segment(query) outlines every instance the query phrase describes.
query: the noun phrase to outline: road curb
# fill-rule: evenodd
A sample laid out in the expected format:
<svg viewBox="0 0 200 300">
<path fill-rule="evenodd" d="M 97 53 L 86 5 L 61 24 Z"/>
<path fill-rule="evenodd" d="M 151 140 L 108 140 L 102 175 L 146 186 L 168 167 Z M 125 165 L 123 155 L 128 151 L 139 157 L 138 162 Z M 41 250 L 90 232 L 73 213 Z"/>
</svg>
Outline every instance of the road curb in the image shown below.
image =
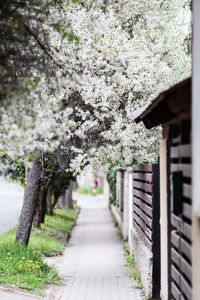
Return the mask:
<svg viewBox="0 0 200 300">
<path fill-rule="evenodd" d="M 76 213 L 75 220 L 75 221 L 70 230 L 67 234 L 66 239 L 67 244 L 71 236 L 71 233 L 73 229 L 76 225 L 78 217 L 79 214 L 81 209 L 79 207 Z"/>
</svg>

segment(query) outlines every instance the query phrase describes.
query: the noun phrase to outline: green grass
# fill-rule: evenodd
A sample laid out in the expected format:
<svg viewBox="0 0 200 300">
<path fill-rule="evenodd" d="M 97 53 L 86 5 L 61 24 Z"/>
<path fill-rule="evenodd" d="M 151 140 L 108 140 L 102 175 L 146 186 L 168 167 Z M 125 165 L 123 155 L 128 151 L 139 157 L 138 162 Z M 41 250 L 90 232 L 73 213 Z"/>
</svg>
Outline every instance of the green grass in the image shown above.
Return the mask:
<svg viewBox="0 0 200 300">
<path fill-rule="evenodd" d="M 114 217 L 112 217 L 112 221 L 115 228 L 119 227 L 118 226 L 118 223 Z"/>
<path fill-rule="evenodd" d="M 61 280 L 57 272 L 54 267 L 46 265 L 42 259 L 41 255 L 35 251 L 30 247 L 26 248 L 26 247 L 18 243 L 5 243 L 0 245 L 0 283 L 3 284 L 3 283 L 11 286 L 15 286 L 19 288 L 36 291 L 43 288 L 47 283 L 54 283 L 58 284 Z"/>
<path fill-rule="evenodd" d="M 126 260 L 126 267 L 127 265 L 130 269 L 130 271 L 129 276 L 133 278 L 137 283 L 134 287 L 134 288 L 138 289 L 142 289 L 143 287 L 141 280 L 141 278 L 136 264 L 135 263 L 134 258 L 134 254 L 131 255 L 127 245 L 125 245 L 124 248 L 125 253 L 124 253 Z"/>
<path fill-rule="evenodd" d="M 44 255 L 49 256 L 62 253 L 66 244 L 66 236 L 70 231 L 75 221 L 77 209 L 71 210 L 73 209 L 64 210 L 58 209 L 54 211 L 54 216 L 46 216 L 45 223 L 41 225 L 41 228 L 33 228 L 30 241 L 30 245 L 35 249 L 42 252 Z"/>
<path fill-rule="evenodd" d="M 117 220 L 113 217 L 112 218 L 113 224 L 116 229 L 117 227 L 117 232 L 121 240 L 122 238 L 123 240 L 123 236 L 120 228 L 119 227 Z"/>
<path fill-rule="evenodd" d="M 2 283 L 20 288 L 39 292 L 47 283 L 52 283 L 57 284 L 61 282 L 61 280 L 55 268 L 44 263 L 43 258 L 45 256 L 50 256 L 60 254 L 62 253 L 66 244 L 66 239 L 67 233 L 69 233 L 75 221 L 77 210 L 77 208 L 69 210 L 58 209 L 54 211 L 54 216 L 46 216 L 44 225 L 42 224 L 41 228 L 32 228 L 32 230 L 29 245 L 27 248 L 18 243 L 15 243 L 16 227 L 0 235 L 0 283 Z"/>
<path fill-rule="evenodd" d="M 93 195 L 92 187 L 88 188 L 89 187 L 80 187 L 82 188 L 78 188 L 76 191 L 81 194 L 89 195 Z M 104 191 L 102 186 L 98 187 L 96 189 L 96 194 L 103 194 Z"/>
</svg>

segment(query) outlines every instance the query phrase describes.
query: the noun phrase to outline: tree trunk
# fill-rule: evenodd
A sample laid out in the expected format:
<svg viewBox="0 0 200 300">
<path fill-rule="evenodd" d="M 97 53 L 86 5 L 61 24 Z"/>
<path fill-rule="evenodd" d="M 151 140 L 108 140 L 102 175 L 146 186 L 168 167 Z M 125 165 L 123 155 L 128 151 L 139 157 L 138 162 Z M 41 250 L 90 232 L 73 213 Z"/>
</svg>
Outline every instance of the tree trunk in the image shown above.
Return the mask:
<svg viewBox="0 0 200 300">
<path fill-rule="evenodd" d="M 38 197 L 35 211 L 34 220 L 34 227 L 39 228 L 40 226 L 40 212 L 39 208 L 41 205 L 42 193 L 41 189 L 38 193 Z"/>
<path fill-rule="evenodd" d="M 46 205 L 47 203 L 46 209 L 47 207 L 47 214 L 51 216 L 53 215 L 53 206 L 51 200 L 51 196 L 52 196 L 51 192 L 51 188 L 49 185 L 47 192 Z"/>
<path fill-rule="evenodd" d="M 48 180 L 45 181 L 47 182 L 43 182 L 43 189 L 40 190 L 37 204 L 36 209 L 34 220 L 34 226 L 38 228 L 42 225 L 40 224 L 45 222 L 45 217 L 47 209 L 47 195 L 51 181 L 52 176 L 50 175 L 48 179 Z"/>
<path fill-rule="evenodd" d="M 47 202 L 47 189 L 49 188 L 45 188 L 43 191 L 43 196 L 41 206 L 41 223 L 44 223 L 45 221 L 46 210 Z"/>
<path fill-rule="evenodd" d="M 66 193 L 65 198 L 65 207 L 68 208 L 73 208 L 72 191 L 73 193 L 74 181 L 72 180 L 70 180 L 69 188 Z"/>
<path fill-rule="evenodd" d="M 40 185 L 40 181 L 42 174 L 42 168 L 40 164 L 35 161 L 33 161 L 32 167 L 28 173 L 26 187 L 25 191 L 24 196 L 23 204 L 20 217 L 19 224 L 16 235 L 16 241 L 28 246 L 32 224 L 36 207 L 39 189 Z"/>
<path fill-rule="evenodd" d="M 65 206 L 65 194 L 63 195 L 59 195 L 57 202 L 57 208 L 59 208 L 63 209 Z"/>
<path fill-rule="evenodd" d="M 57 193 L 54 193 L 54 197 L 53 206 L 53 210 L 55 207 L 58 202 L 58 197 Z"/>
<path fill-rule="evenodd" d="M 44 207 L 44 203 L 43 203 L 45 200 L 44 190 L 40 190 L 38 194 L 38 199 L 35 212 L 34 221 L 34 226 L 38 228 L 39 228 L 42 222 L 43 211 Z"/>
</svg>

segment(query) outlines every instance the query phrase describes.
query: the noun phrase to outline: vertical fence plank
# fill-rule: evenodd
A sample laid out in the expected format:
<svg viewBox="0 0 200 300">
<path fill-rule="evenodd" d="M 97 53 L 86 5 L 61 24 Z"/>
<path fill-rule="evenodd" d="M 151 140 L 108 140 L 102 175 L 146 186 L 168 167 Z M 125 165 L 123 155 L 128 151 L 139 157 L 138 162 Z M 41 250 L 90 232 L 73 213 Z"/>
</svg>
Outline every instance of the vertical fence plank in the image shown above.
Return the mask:
<svg viewBox="0 0 200 300">
<path fill-rule="evenodd" d="M 160 275 L 161 271 L 160 260 L 160 211 L 160 187 L 159 164 L 153 164 L 152 168 L 153 174 L 153 184 L 152 203 L 153 215 L 152 236 L 152 241 L 153 263 L 153 275 L 152 273 L 153 281 L 153 298 L 159 298 L 160 296 L 160 282 L 161 280 Z"/>
<path fill-rule="evenodd" d="M 159 299 L 160 295 L 160 195 L 159 168 L 159 164 L 147 165 L 137 165 L 133 166 L 133 225 L 137 231 L 140 239 L 143 243 L 152 253 L 153 260 L 152 265 L 151 281 L 152 283 L 151 299 Z"/>
</svg>

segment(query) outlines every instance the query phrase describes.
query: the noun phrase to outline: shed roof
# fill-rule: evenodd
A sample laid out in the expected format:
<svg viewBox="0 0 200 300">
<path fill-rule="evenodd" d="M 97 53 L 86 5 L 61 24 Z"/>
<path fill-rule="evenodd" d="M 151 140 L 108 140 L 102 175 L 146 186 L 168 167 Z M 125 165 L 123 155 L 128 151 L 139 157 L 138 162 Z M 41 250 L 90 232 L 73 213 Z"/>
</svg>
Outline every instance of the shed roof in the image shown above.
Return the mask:
<svg viewBox="0 0 200 300">
<path fill-rule="evenodd" d="M 191 89 L 191 78 L 187 78 L 187 79 L 175 85 L 169 89 L 161 93 L 150 105 L 146 105 L 138 110 L 133 114 L 133 119 L 138 123 L 142 121 L 148 130 L 155 126 L 163 124 L 167 124 L 175 122 L 180 119 L 186 119 L 190 118 Z"/>
</svg>

